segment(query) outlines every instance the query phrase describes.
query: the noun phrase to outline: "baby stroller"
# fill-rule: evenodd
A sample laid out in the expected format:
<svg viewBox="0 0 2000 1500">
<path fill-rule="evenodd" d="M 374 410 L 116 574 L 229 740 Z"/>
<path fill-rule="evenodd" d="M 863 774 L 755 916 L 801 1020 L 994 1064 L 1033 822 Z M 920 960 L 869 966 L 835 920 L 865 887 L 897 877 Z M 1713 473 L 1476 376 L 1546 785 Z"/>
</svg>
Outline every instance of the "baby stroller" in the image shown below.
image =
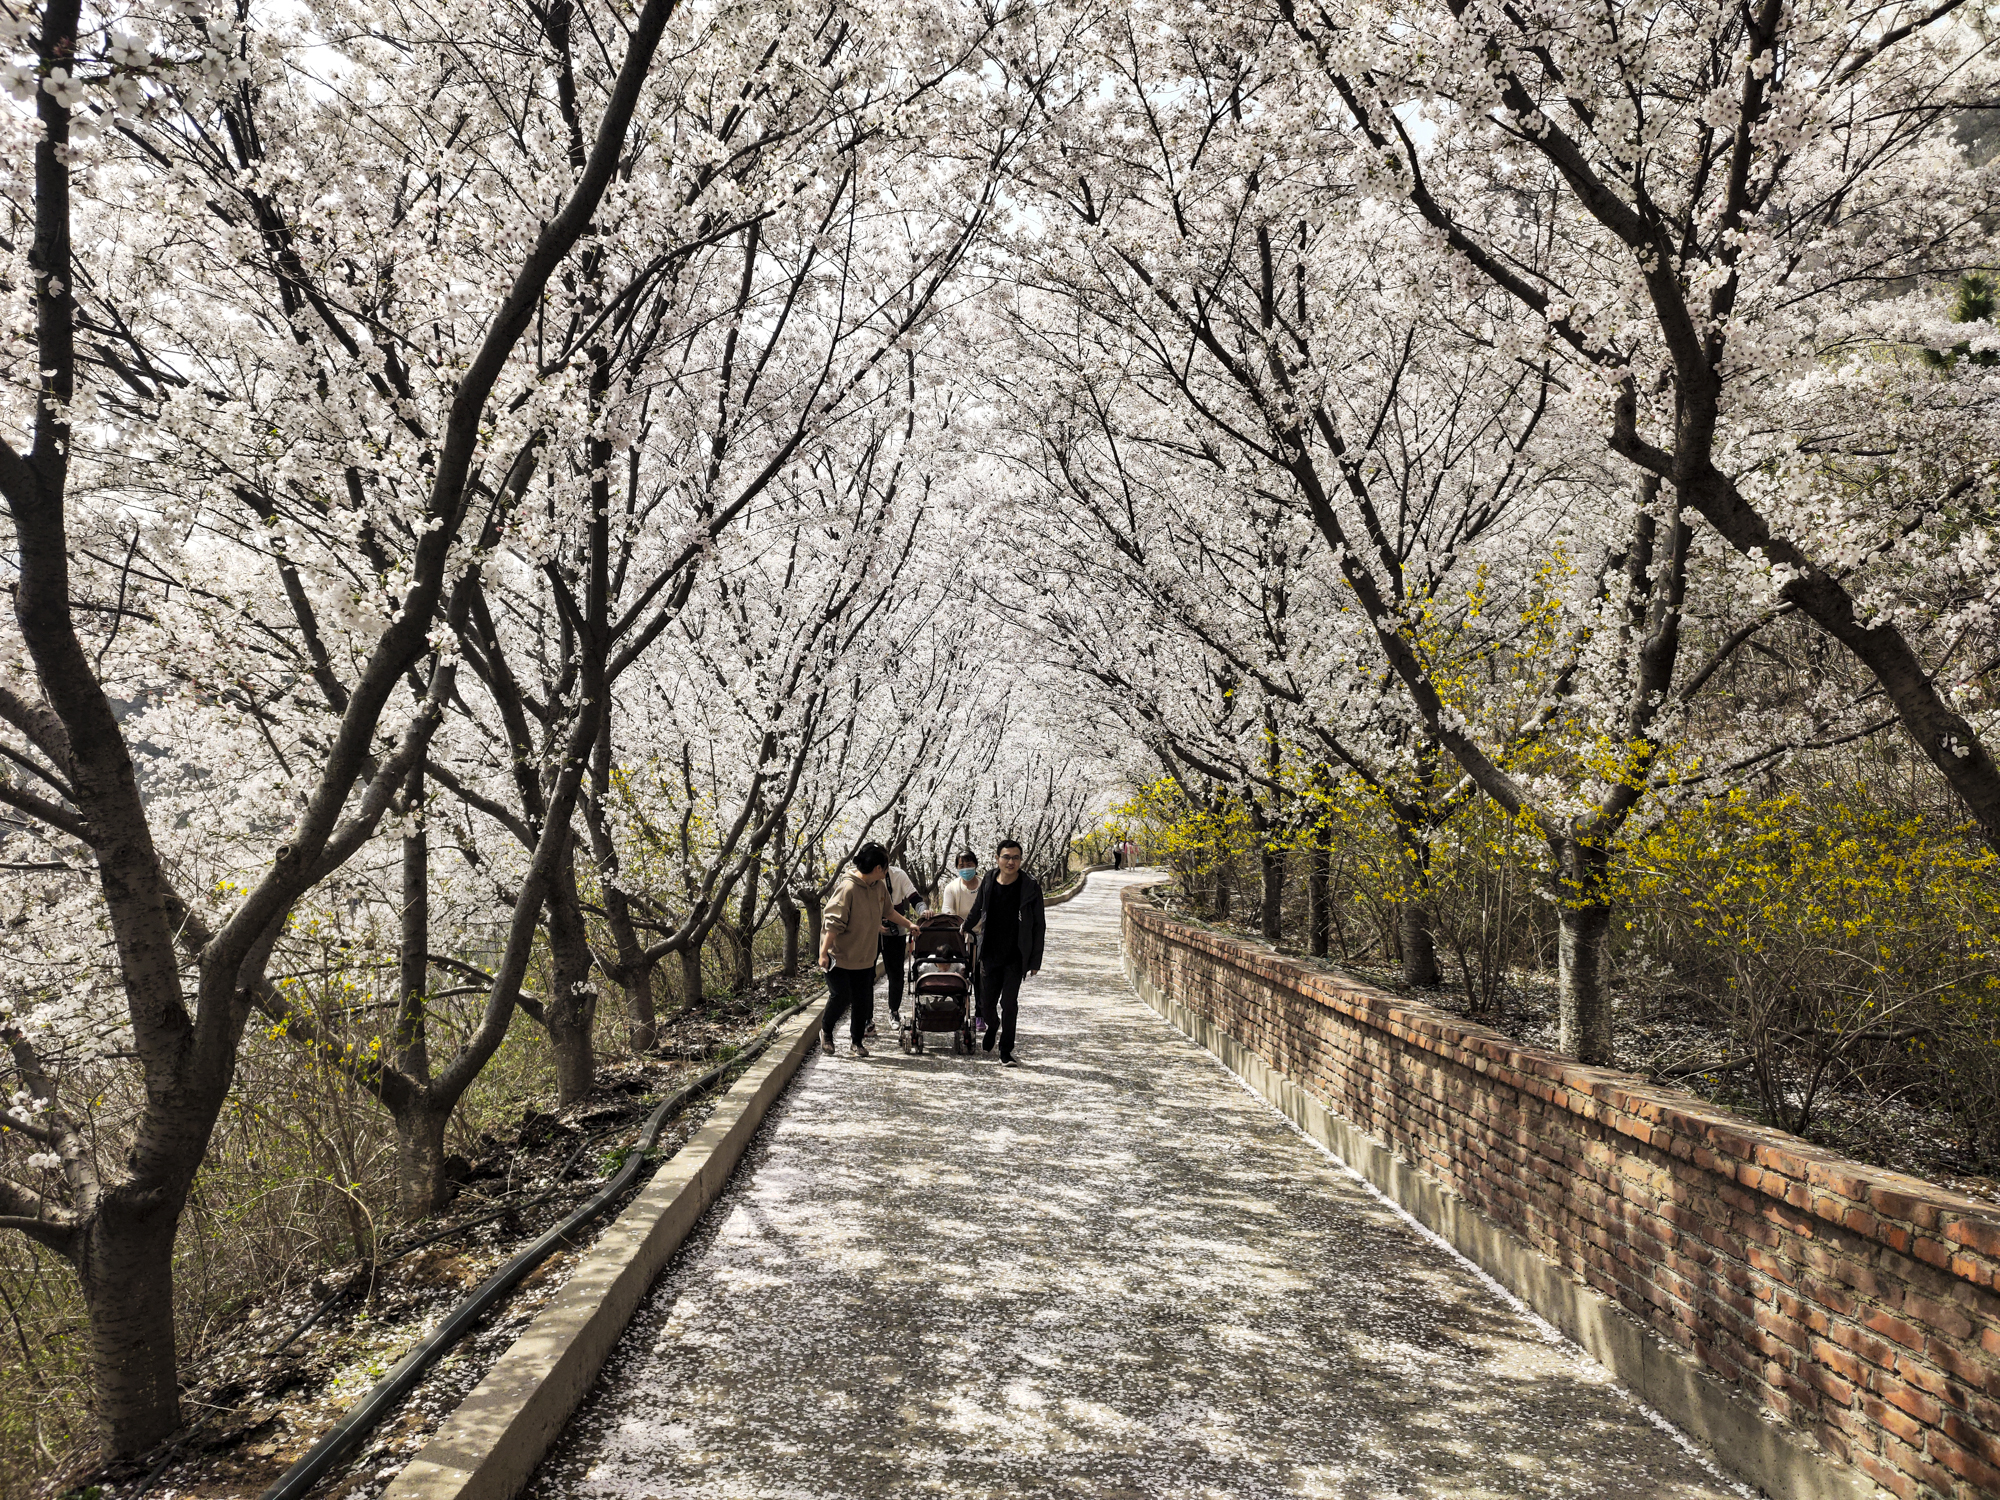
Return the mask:
<svg viewBox="0 0 2000 1500">
<path fill-rule="evenodd" d="M 973 1052 L 973 940 L 962 931 L 958 919 L 939 912 L 920 919 L 919 930 L 910 938 L 909 977 L 911 1001 L 907 1018 L 899 1029 L 899 1041 L 905 1053 L 923 1053 L 925 1033 L 952 1032 L 954 1052 Z"/>
</svg>

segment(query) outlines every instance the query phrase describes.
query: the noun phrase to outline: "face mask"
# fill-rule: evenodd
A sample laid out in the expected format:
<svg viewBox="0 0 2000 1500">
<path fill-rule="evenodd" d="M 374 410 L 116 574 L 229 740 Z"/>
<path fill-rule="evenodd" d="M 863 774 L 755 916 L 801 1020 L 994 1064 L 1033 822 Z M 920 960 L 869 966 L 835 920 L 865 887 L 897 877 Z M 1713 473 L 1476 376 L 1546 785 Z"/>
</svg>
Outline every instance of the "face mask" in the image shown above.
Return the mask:
<svg viewBox="0 0 2000 1500">
<path fill-rule="evenodd" d="M 960 877 L 968 881 L 972 880 L 977 874 L 977 867 L 960 867 L 957 873 Z"/>
</svg>

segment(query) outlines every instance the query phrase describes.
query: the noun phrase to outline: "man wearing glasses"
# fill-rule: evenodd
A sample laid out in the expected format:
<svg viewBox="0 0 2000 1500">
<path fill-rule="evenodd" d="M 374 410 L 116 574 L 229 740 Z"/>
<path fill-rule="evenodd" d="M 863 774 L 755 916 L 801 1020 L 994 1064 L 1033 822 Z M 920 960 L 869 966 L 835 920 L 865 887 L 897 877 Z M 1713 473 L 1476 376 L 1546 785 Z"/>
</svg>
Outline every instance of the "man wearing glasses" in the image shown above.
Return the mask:
<svg viewBox="0 0 2000 1500">
<path fill-rule="evenodd" d="M 1022 870 L 1022 848 L 1010 838 L 997 845 L 997 869 L 985 877 L 963 922 L 967 932 L 983 926 L 979 950 L 978 1012 L 985 1025 L 983 1051 L 998 1051 L 1002 1064 L 1017 1066 L 1014 1047 L 1022 979 L 1036 975 L 1042 962 L 1045 936 L 1045 913 L 1042 890 L 1036 881 Z"/>
</svg>

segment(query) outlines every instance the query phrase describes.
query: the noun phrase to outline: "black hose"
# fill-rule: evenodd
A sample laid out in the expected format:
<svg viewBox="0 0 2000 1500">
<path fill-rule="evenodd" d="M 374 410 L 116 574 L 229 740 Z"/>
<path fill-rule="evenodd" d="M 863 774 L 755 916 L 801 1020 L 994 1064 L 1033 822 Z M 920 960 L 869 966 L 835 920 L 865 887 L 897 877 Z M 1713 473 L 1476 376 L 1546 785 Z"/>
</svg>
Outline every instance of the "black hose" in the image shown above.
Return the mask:
<svg viewBox="0 0 2000 1500">
<path fill-rule="evenodd" d="M 264 1492 L 260 1500 L 299 1500 L 357 1446 L 417 1384 L 426 1371 L 479 1323 L 480 1317 L 553 1253 L 576 1230 L 603 1214 L 633 1182 L 665 1121 L 693 1095 L 761 1051 L 777 1028 L 812 1002 L 802 1001 L 774 1018 L 736 1055 L 681 1089 L 653 1112 L 632 1151 L 591 1200 L 502 1266 L 490 1278 L 452 1308 L 438 1328 L 422 1340 L 298 1461 Z"/>
</svg>

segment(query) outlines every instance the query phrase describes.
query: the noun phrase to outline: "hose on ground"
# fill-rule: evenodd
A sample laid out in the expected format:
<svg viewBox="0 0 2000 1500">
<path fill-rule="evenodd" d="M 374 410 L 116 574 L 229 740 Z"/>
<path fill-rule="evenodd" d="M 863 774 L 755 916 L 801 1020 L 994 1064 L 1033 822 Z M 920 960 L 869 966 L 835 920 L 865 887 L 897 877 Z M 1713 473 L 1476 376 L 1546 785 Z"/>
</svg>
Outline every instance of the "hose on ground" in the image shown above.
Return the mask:
<svg viewBox="0 0 2000 1500">
<path fill-rule="evenodd" d="M 437 1328 L 417 1343 L 401 1361 L 272 1485 L 264 1491 L 261 1500 L 298 1500 L 347 1457 L 419 1382 L 429 1368 L 472 1330 L 482 1317 L 578 1230 L 606 1212 L 632 1184 L 666 1121 L 699 1092 L 761 1052 L 781 1025 L 811 1003 L 803 1000 L 773 1018 L 741 1051 L 680 1090 L 656 1108 L 622 1163 L 587 1203 L 516 1255 L 449 1311 Z"/>
</svg>

